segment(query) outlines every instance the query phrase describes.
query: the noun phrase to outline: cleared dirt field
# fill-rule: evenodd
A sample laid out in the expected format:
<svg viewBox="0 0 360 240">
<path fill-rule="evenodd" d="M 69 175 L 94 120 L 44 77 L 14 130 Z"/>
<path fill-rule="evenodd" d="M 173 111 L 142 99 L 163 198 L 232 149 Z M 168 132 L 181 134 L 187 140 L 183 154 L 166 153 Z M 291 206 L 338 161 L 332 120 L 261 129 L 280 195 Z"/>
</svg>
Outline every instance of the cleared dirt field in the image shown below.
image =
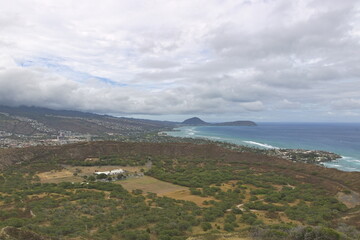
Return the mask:
<svg viewBox="0 0 360 240">
<path fill-rule="evenodd" d="M 151 177 L 145 176 L 143 177 L 126 179 L 126 180 L 117 181 L 116 183 L 121 185 L 127 190 L 131 192 L 131 191 L 135 189 L 139 189 L 143 190 L 144 193 L 150 192 L 158 194 L 158 195 L 165 194 L 172 192 L 187 190 L 187 188 L 170 183 L 158 180 L 158 179 Z"/>
<path fill-rule="evenodd" d="M 145 193 L 150 192 L 158 194 L 160 196 L 164 196 L 180 200 L 184 200 L 191 201 L 195 203 L 200 206 L 204 206 L 203 203 L 206 200 L 214 200 L 213 198 L 196 196 L 191 194 L 188 188 L 162 181 L 148 176 L 143 176 L 145 177 L 134 178 L 118 181 L 116 183 L 121 185 L 130 192 L 135 189 L 141 189 Z"/>
<path fill-rule="evenodd" d="M 360 205 L 360 194 L 355 192 L 351 192 L 347 194 L 342 192 L 339 192 L 336 196 L 339 201 L 340 201 L 344 204 L 349 208 L 353 208 L 359 205 Z"/>
<path fill-rule="evenodd" d="M 49 183 L 72 182 L 82 182 L 83 180 L 82 176 L 87 175 L 91 175 L 96 171 L 108 171 L 120 168 L 130 172 L 140 172 L 141 168 L 145 168 L 143 167 L 134 167 L 112 166 L 98 166 L 82 167 L 64 166 L 64 169 L 57 171 L 54 170 L 47 172 L 37 174 L 39 177 L 41 182 L 45 183 Z M 74 176 L 74 172 L 78 174 L 78 176 Z"/>
<path fill-rule="evenodd" d="M 195 203 L 199 206 L 207 206 L 202 203 L 205 201 L 213 200 L 217 201 L 213 198 L 209 197 L 202 197 L 194 195 L 193 196 L 187 188 L 186 190 L 183 190 L 172 192 L 167 193 L 162 195 L 165 196 L 176 199 L 181 200 L 191 201 Z"/>
<path fill-rule="evenodd" d="M 36 174 L 39 176 L 41 182 L 44 183 L 51 183 L 70 182 L 79 182 L 83 181 L 83 178 L 78 176 L 73 176 L 74 172 L 72 172 L 66 169 L 64 169 L 60 171 L 53 171 Z"/>
<path fill-rule="evenodd" d="M 159 180 L 148 176 L 143 176 L 145 177 L 133 178 L 132 178 L 115 182 L 115 183 L 120 184 L 126 189 L 131 192 L 131 191 L 135 189 L 139 189 L 143 190 L 144 193 L 150 192 L 155 193 L 159 195 L 177 191 L 186 190 L 187 188 Z"/>
</svg>

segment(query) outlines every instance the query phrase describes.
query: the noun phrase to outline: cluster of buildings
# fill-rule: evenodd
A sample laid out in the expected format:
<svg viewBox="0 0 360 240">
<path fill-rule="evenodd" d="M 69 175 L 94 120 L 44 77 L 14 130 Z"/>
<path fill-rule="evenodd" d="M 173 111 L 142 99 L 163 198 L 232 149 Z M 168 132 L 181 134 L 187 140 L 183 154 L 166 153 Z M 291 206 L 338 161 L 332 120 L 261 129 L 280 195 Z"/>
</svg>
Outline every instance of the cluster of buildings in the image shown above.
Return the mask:
<svg viewBox="0 0 360 240">
<path fill-rule="evenodd" d="M 145 176 L 143 172 L 130 172 L 123 169 L 112 169 L 114 170 L 106 171 L 95 171 L 94 174 L 96 177 L 97 181 L 112 181 L 121 180 L 132 178 L 137 178 Z M 105 175 L 106 176 L 101 176 L 101 175 Z"/>
<path fill-rule="evenodd" d="M 24 117 L 16 116 L 12 116 L 12 118 L 20 121 L 29 123 L 31 126 L 33 128 L 40 132 L 49 133 L 56 133 L 57 131 L 55 129 L 48 127 L 42 123 L 39 122 L 33 119 L 28 118 Z"/>
<path fill-rule="evenodd" d="M 0 148 L 18 148 L 34 146 L 41 145 L 46 146 L 50 146 L 68 144 L 82 142 L 92 141 L 92 135 L 86 134 L 77 134 L 70 131 L 61 131 L 57 134 L 50 135 L 45 133 L 37 133 L 31 136 L 20 134 L 13 134 L 8 132 L 0 131 Z"/>
<path fill-rule="evenodd" d="M 0 138 L 3 137 L 8 137 L 12 136 L 12 133 L 7 132 L 3 131 L 0 131 Z"/>
<path fill-rule="evenodd" d="M 302 162 L 314 164 L 318 164 L 335 160 L 341 158 L 341 156 L 335 153 L 328 152 L 324 151 L 316 150 L 293 149 L 292 149 L 277 149 L 273 150 L 274 155 L 278 156 L 285 159 L 290 160 L 294 162 Z"/>
</svg>

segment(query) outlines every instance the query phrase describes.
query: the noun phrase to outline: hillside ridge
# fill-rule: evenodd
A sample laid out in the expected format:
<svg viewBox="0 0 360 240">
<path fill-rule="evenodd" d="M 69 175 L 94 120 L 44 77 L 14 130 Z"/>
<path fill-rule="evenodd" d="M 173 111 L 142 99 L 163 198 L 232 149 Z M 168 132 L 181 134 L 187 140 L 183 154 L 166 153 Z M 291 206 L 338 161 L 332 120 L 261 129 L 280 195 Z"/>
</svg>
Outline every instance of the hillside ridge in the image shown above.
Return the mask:
<svg viewBox="0 0 360 240">
<path fill-rule="evenodd" d="M 153 131 L 174 127 L 176 123 L 167 121 L 160 121 L 111 116 L 92 113 L 69 110 L 55 110 L 46 108 L 22 106 L 18 107 L 0 106 L 0 133 L 10 136 L 21 135 L 29 136 L 40 135 L 49 137 L 58 135 L 59 131 L 65 131 L 74 134 L 88 134 L 100 136 L 115 135 L 120 135 L 124 136 Z"/>
<path fill-rule="evenodd" d="M 99 156 L 116 154 L 124 157 L 141 155 L 145 157 L 152 156 L 158 156 L 185 157 L 201 159 L 222 159 L 223 164 L 228 163 L 246 165 L 261 172 L 276 172 L 291 176 L 296 176 L 307 181 L 320 185 L 324 184 L 324 188 L 330 190 L 335 193 L 344 186 L 349 188 L 356 192 L 360 192 L 360 172 L 345 172 L 335 169 L 309 164 L 294 162 L 276 157 L 250 152 L 239 152 L 232 150 L 226 149 L 215 144 L 170 143 L 142 143 L 126 142 L 103 141 L 99 142 L 85 142 L 60 146 L 39 146 L 17 149 L 0 149 L 0 168 L 3 169 L 17 164 L 30 163 L 36 161 L 45 162 L 49 159 L 56 159 L 61 162 L 71 159 L 84 159 L 90 157 L 99 157 Z"/>
</svg>

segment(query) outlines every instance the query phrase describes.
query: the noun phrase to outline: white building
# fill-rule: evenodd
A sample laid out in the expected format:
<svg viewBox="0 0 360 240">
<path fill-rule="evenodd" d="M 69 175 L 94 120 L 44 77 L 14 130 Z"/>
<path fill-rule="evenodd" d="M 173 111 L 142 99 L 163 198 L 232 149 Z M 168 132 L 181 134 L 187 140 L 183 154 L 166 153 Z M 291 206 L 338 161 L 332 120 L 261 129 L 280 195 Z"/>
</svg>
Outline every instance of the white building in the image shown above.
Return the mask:
<svg viewBox="0 0 360 240">
<path fill-rule="evenodd" d="M 98 175 L 102 174 L 111 175 L 115 175 L 124 173 L 126 172 L 122 169 L 116 169 L 112 170 L 103 172 L 95 172 L 94 174 Z"/>
</svg>

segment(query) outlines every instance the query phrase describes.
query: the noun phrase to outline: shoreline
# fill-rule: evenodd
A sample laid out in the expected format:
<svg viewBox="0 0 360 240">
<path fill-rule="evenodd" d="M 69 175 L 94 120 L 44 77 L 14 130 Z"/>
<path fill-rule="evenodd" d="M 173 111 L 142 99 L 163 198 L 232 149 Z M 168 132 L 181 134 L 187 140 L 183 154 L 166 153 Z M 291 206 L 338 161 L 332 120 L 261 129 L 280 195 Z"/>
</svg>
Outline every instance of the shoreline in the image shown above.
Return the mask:
<svg viewBox="0 0 360 240">
<path fill-rule="evenodd" d="M 183 131 L 177 127 L 170 131 L 166 131 L 162 132 L 162 136 L 166 136 L 178 138 L 184 138 L 201 139 L 211 141 L 215 143 L 220 143 L 224 144 L 235 145 L 240 148 L 244 148 L 251 149 L 257 152 L 268 155 L 275 156 L 294 162 L 302 162 L 316 165 L 321 166 L 328 168 L 334 168 L 342 171 L 351 172 L 360 172 L 360 169 L 355 168 L 351 167 L 347 167 L 340 164 L 335 164 L 343 160 L 353 160 L 353 157 L 346 157 L 334 152 L 321 150 L 298 149 L 286 148 L 282 148 L 276 147 L 266 143 L 261 143 L 253 141 L 248 141 L 240 140 L 236 141 L 220 137 L 210 136 L 202 136 L 196 135 L 196 131 L 192 130 L 188 136 L 183 136 L 168 134 L 171 133 L 183 133 Z"/>
</svg>

